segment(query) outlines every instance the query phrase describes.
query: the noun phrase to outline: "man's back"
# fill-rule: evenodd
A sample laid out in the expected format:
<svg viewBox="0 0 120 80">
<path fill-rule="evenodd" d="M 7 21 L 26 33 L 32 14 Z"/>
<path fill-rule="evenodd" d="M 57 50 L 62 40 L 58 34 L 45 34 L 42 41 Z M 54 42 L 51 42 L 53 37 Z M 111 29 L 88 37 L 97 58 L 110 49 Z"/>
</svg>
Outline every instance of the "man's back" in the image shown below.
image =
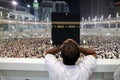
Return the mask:
<svg viewBox="0 0 120 80">
<path fill-rule="evenodd" d="M 85 57 L 85 58 L 81 63 L 74 65 L 65 65 L 60 61 L 57 59 L 56 58 L 54 55 L 48 54 L 47 54 L 45 58 L 45 61 L 48 69 L 49 75 L 50 80 L 89 80 L 89 78 L 94 69 L 95 69 L 96 65 L 96 60 L 93 56 L 89 55 Z"/>
<path fill-rule="evenodd" d="M 97 56 L 95 51 L 91 50 L 91 49 L 79 47 L 79 45 L 72 39 L 69 39 L 65 40 L 61 46 L 55 47 L 51 49 L 47 50 L 46 50 L 45 54 L 46 54 L 45 58 L 45 62 L 47 66 L 49 74 L 49 76 L 50 80 L 89 80 L 89 78 L 94 69 L 95 69 L 96 65 L 96 56 Z M 85 55 L 85 59 L 80 63 L 76 64 L 76 63 L 79 58 L 81 53 L 84 55 Z M 54 55 L 60 52 L 61 52 L 61 56 L 63 61 L 59 61 Z"/>
</svg>

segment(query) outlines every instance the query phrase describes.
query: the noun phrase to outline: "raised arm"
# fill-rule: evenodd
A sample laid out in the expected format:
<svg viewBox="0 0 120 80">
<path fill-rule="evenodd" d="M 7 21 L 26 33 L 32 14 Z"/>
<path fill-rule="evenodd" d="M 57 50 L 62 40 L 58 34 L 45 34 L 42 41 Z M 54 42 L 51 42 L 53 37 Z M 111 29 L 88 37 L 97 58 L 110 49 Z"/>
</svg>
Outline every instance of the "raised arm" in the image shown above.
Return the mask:
<svg viewBox="0 0 120 80">
<path fill-rule="evenodd" d="M 85 55 L 91 55 L 96 58 L 97 58 L 97 55 L 95 51 L 91 49 L 87 48 L 80 47 L 79 49 L 81 50 L 79 51 Z"/>
<path fill-rule="evenodd" d="M 79 46 L 76 41 L 75 41 L 72 39 L 68 39 L 63 43 L 70 41 L 71 41 L 77 45 L 78 45 L 79 48 L 81 53 L 83 53 L 85 55 L 91 55 L 96 58 L 97 58 L 97 55 L 95 51 L 89 48 L 87 48 L 79 47 Z"/>
<path fill-rule="evenodd" d="M 73 41 L 73 39 L 68 39 L 66 40 L 65 40 L 61 46 L 59 46 L 49 49 L 45 51 L 45 54 L 53 54 L 54 55 L 58 53 L 58 51 L 59 53 L 64 44 L 70 41 Z M 74 40 L 74 42 L 75 42 L 75 41 Z"/>
<path fill-rule="evenodd" d="M 51 54 L 55 55 L 56 54 L 59 52 L 60 52 L 61 49 L 60 46 L 59 47 L 55 47 L 51 49 L 46 50 L 45 54 Z"/>
<path fill-rule="evenodd" d="M 77 46 L 79 44 L 75 43 L 77 42 L 72 39 L 68 39 L 64 41 L 62 45 L 51 49 L 46 50 L 46 52 L 44 53 L 49 54 L 53 54 L 54 55 L 61 51 L 62 46 L 66 43 L 70 41 L 74 42 Z M 91 49 L 87 48 L 79 47 L 81 53 L 83 53 L 85 55 L 91 55 L 96 58 L 97 58 L 97 55 L 95 51 Z"/>
</svg>

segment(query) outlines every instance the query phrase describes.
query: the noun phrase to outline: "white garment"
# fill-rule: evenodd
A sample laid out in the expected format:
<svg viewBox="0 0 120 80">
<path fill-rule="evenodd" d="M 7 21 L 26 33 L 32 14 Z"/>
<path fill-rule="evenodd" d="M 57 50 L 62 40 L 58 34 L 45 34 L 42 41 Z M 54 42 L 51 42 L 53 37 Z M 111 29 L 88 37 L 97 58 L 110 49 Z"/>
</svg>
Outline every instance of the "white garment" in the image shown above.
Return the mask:
<svg viewBox="0 0 120 80">
<path fill-rule="evenodd" d="M 54 55 L 48 54 L 45 56 L 45 62 L 47 66 L 49 74 L 49 80 L 89 80 L 90 77 L 92 73 L 96 66 L 96 60 L 93 56 L 89 55 L 85 57 L 85 58 L 82 62 L 77 65 L 70 66 L 66 65 L 65 65 L 60 61 L 57 59 L 56 58 Z"/>
</svg>

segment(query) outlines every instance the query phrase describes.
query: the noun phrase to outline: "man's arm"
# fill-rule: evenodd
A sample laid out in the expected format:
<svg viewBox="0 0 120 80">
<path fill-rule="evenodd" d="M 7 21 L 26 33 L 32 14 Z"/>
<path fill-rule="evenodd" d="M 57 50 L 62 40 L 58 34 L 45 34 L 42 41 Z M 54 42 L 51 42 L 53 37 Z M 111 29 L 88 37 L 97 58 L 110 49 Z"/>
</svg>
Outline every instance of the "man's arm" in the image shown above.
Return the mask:
<svg viewBox="0 0 120 80">
<path fill-rule="evenodd" d="M 74 41 L 72 39 L 68 39 L 66 40 L 65 40 L 61 46 L 58 46 L 54 48 L 47 50 L 46 50 L 45 54 L 53 54 L 54 55 L 58 53 L 58 51 L 59 53 L 64 44 L 68 42 L 69 41 Z"/>
<path fill-rule="evenodd" d="M 57 47 L 50 49 L 46 50 L 45 54 L 53 54 L 54 55 L 58 53 L 58 51 L 59 53 L 61 49 L 60 45 L 59 47 Z"/>
<path fill-rule="evenodd" d="M 97 58 L 97 56 L 96 52 L 91 49 L 87 48 L 80 47 L 79 49 L 81 50 L 79 51 L 85 55 L 91 55 L 96 58 Z"/>
</svg>

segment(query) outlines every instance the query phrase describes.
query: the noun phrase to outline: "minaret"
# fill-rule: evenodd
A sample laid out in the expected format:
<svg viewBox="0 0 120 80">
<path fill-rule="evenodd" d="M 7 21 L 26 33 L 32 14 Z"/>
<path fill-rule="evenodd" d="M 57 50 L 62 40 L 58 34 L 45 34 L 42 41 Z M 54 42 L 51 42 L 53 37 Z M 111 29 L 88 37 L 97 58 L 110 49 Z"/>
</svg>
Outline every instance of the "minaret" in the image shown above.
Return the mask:
<svg viewBox="0 0 120 80">
<path fill-rule="evenodd" d="M 39 18 L 38 12 L 39 6 L 38 0 L 34 0 L 33 4 L 34 12 L 35 20 L 37 20 L 38 22 Z"/>
</svg>

